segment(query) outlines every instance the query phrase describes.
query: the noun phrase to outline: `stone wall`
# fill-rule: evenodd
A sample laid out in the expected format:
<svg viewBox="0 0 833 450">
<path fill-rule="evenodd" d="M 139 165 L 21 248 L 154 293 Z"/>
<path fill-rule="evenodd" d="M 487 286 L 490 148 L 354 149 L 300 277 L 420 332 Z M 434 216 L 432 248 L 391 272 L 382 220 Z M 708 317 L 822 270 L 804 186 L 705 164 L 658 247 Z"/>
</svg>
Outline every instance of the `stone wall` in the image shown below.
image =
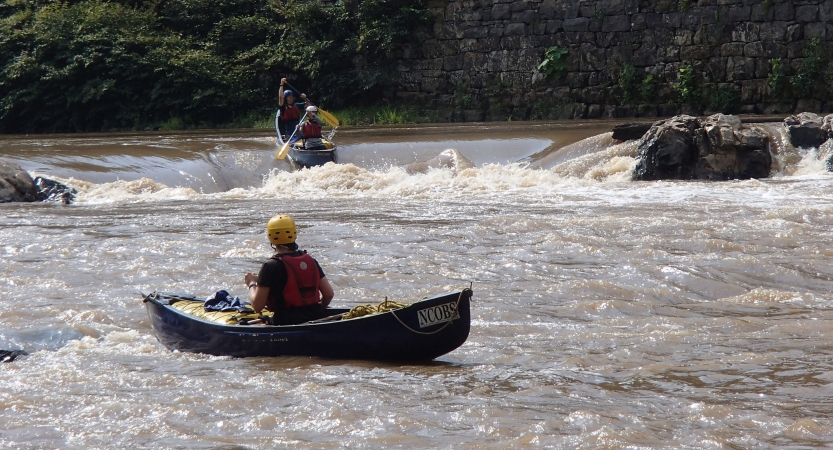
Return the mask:
<svg viewBox="0 0 833 450">
<path fill-rule="evenodd" d="M 402 86 L 397 95 L 401 101 L 437 112 L 439 119 L 454 121 L 618 117 L 648 117 L 719 112 L 769 114 L 799 111 L 833 112 L 833 67 L 831 61 L 833 34 L 833 0 L 428 0 L 436 21 L 433 30 L 422 37 L 421 44 L 405 49 L 397 59 Z M 790 78 L 809 70 L 804 55 L 814 35 L 824 48 L 821 70 L 813 74 L 813 92 L 799 99 Z M 560 78 L 546 77 L 538 69 L 547 49 L 556 46 L 568 49 L 566 75 Z M 680 68 L 691 67 L 696 94 L 683 102 L 674 86 L 680 83 Z M 778 62 L 779 71 L 773 71 L 773 60 Z M 781 73 L 780 85 L 773 76 Z"/>
</svg>

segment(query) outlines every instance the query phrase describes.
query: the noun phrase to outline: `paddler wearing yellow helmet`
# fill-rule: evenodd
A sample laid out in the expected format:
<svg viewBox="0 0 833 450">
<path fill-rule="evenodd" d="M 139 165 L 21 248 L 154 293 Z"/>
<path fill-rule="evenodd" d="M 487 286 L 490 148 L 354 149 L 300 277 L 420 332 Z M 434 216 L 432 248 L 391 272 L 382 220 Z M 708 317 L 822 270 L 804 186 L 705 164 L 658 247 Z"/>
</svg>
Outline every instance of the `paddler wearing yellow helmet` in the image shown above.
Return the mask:
<svg viewBox="0 0 833 450">
<path fill-rule="evenodd" d="M 297 229 L 294 220 L 289 215 L 279 214 L 271 218 L 266 225 L 266 235 L 275 253 L 268 261 L 263 264 L 258 274 L 248 272 L 243 278 L 248 288 L 250 301 L 254 310 L 260 313 L 265 307 L 275 313 L 272 319 L 272 324 L 285 325 L 301 323 L 329 316 L 327 308 L 334 296 L 334 291 L 318 262 L 305 251 L 301 251 L 296 243 Z"/>
</svg>

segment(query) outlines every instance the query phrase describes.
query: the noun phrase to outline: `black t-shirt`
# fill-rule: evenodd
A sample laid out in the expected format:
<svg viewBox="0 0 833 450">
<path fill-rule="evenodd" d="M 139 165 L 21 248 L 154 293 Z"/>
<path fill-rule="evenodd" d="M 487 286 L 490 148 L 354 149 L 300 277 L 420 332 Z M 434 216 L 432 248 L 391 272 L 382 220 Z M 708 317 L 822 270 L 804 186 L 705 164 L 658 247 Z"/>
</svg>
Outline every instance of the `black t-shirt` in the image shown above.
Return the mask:
<svg viewBox="0 0 833 450">
<path fill-rule="evenodd" d="M 282 308 L 284 304 L 283 294 L 282 293 L 287 281 L 287 269 L 283 262 L 271 257 L 267 262 L 263 264 L 258 276 L 258 286 L 270 287 L 269 297 L 273 305 L 277 308 Z M 320 278 L 324 278 L 326 276 L 317 260 L 313 259 L 318 269 Z M 305 252 L 299 250 L 285 255 L 295 257 L 300 256 Z"/>
</svg>

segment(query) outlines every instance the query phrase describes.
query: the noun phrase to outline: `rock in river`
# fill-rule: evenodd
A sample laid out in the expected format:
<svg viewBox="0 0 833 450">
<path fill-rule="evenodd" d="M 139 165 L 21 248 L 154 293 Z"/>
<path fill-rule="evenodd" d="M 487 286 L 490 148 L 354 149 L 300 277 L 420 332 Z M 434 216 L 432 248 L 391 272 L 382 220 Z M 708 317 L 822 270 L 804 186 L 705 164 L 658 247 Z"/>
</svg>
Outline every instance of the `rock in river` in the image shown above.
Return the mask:
<svg viewBox="0 0 833 450">
<path fill-rule="evenodd" d="M 637 153 L 638 162 L 634 174 L 635 180 L 658 180 L 665 179 L 688 180 L 692 179 L 715 180 L 762 178 L 769 176 L 772 161 L 768 137 L 754 125 L 744 125 L 737 116 L 715 114 L 704 120 L 691 116 L 683 115 L 656 122 L 639 142 Z"/>
</svg>

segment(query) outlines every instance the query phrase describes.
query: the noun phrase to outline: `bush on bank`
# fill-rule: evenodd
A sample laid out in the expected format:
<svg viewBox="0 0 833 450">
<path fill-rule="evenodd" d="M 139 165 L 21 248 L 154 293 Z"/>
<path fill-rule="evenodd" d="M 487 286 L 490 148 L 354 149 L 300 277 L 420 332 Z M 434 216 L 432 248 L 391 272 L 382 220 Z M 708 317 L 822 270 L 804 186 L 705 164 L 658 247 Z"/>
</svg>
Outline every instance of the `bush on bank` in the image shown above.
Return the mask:
<svg viewBox="0 0 833 450">
<path fill-rule="evenodd" d="M 0 133 L 12 133 L 138 129 L 149 126 L 184 127 L 221 126 L 265 121 L 277 106 L 280 78 L 285 76 L 317 102 L 329 108 L 358 107 L 378 103 L 393 83 L 393 52 L 409 42 L 420 29 L 432 22 L 423 0 L 347 0 L 324 6 L 318 1 L 286 0 L 88 0 L 78 1 L 0 0 Z"/>
</svg>

